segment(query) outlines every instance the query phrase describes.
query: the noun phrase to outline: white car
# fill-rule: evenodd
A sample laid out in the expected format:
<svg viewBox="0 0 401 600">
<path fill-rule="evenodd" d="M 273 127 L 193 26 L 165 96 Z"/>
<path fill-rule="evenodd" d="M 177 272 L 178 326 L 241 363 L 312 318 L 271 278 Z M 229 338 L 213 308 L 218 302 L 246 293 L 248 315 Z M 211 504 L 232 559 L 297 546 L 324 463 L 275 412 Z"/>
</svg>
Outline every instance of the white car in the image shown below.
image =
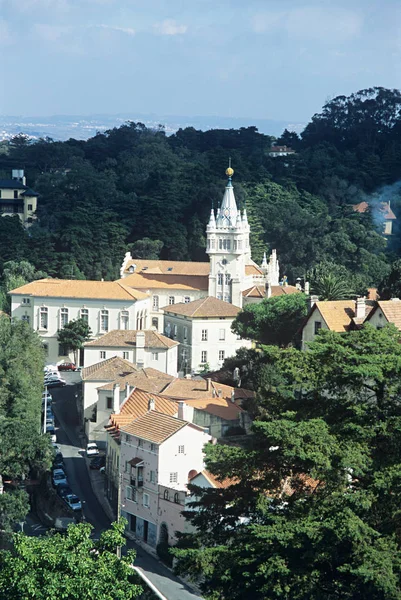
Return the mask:
<svg viewBox="0 0 401 600">
<path fill-rule="evenodd" d="M 89 458 L 89 456 L 94 456 L 99 454 L 99 450 L 97 446 L 97 444 L 92 442 L 93 443 L 88 443 L 86 449 L 86 454 Z"/>
<path fill-rule="evenodd" d="M 67 485 L 68 483 L 67 481 L 67 477 L 63 469 L 55 469 L 53 472 L 53 483 L 56 488 L 59 485 Z"/>
<path fill-rule="evenodd" d="M 77 511 L 78 511 L 82 510 L 82 504 L 79 498 L 74 494 L 68 494 L 64 499 L 65 501 L 72 510 Z"/>
<path fill-rule="evenodd" d="M 49 381 L 53 381 L 61 379 L 60 378 L 60 374 L 57 373 L 57 374 L 52 373 L 44 378 L 44 383 L 45 387 L 46 385 Z"/>
<path fill-rule="evenodd" d="M 45 374 L 46 373 L 50 371 L 58 371 L 58 369 L 57 365 L 46 365 L 43 370 Z"/>
</svg>

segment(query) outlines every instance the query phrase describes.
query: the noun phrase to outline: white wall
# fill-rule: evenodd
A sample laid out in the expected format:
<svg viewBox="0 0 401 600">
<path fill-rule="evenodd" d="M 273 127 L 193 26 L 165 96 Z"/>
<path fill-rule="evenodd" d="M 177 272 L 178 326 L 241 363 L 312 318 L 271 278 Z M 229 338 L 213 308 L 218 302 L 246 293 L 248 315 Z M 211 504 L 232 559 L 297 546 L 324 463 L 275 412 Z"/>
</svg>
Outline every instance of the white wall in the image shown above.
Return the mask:
<svg viewBox="0 0 401 600">
<path fill-rule="evenodd" d="M 207 296 L 207 290 L 186 290 L 170 288 L 172 289 L 157 289 L 151 288 L 145 292 L 150 295 L 150 302 L 148 328 L 155 328 L 161 333 L 163 333 L 163 312 L 161 309 L 170 304 L 170 297 L 174 298 L 174 304 L 183 303 L 189 298 L 189 301 L 193 301 Z M 154 307 L 154 297 L 158 297 L 158 304 L 159 308 L 157 311 Z M 153 319 L 157 319 L 157 327 L 153 325 Z"/>
<path fill-rule="evenodd" d="M 171 348 L 145 348 L 144 357 L 145 357 L 144 368 L 151 367 L 173 376 L 177 376 L 177 351 L 178 345 Z M 136 347 L 114 347 L 86 346 L 84 350 L 84 366 L 86 367 L 115 356 L 123 358 L 136 365 Z M 101 358 L 101 352 L 106 354 Z"/>
<path fill-rule="evenodd" d="M 129 328 L 135 329 L 137 322 L 137 316 L 141 313 L 149 313 L 149 298 L 137 301 L 119 300 L 82 299 L 62 298 L 33 297 L 18 295 L 12 295 L 12 318 L 21 319 L 25 316 L 29 317 L 29 321 L 33 329 L 37 330 L 44 344 L 48 345 L 47 363 L 59 362 L 65 356 L 60 356 L 58 350 L 57 332 L 60 327 L 60 308 L 68 308 L 68 320 L 75 320 L 81 316 L 80 309 L 88 309 L 88 322 L 94 338 L 98 338 L 106 332 L 100 330 L 100 311 L 104 309 L 109 311 L 108 331 L 121 328 L 121 311 L 129 311 Z M 46 330 L 40 328 L 40 307 L 48 307 L 48 326 Z M 147 328 L 147 320 L 141 328 Z M 24 303 L 24 299 L 30 301 Z M 70 359 L 74 358 L 71 353 Z"/>
<path fill-rule="evenodd" d="M 325 321 L 318 308 L 315 309 L 309 318 L 302 331 L 302 349 L 306 350 L 308 342 L 312 341 L 315 337 L 315 323 L 320 322 L 321 324 L 321 328 L 328 331 L 328 327 Z"/>
</svg>

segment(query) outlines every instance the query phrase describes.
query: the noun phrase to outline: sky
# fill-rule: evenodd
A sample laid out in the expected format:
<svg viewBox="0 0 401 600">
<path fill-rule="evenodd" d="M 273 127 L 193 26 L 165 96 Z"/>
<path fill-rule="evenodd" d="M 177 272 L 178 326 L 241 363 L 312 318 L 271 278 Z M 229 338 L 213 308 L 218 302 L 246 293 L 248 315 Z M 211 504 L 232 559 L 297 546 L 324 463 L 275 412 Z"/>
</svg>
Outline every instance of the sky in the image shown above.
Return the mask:
<svg viewBox="0 0 401 600">
<path fill-rule="evenodd" d="M 401 3 L 397 0 L 276 0 L 0 0 L 0 114 L 46 116 L 58 114 L 75 115 L 132 113 L 164 115 L 243 117 L 307 122 L 331 98 L 375 86 L 401 88 Z"/>
</svg>

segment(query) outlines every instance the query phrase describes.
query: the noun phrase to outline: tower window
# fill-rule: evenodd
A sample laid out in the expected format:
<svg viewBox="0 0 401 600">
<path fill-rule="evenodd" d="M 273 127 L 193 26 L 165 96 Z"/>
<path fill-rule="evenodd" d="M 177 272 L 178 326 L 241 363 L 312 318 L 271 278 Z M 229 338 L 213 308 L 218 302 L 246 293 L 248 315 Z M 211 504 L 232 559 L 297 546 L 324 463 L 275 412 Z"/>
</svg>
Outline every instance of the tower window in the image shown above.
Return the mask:
<svg viewBox="0 0 401 600">
<path fill-rule="evenodd" d="M 219 242 L 219 249 L 223 249 L 223 241 L 220 237 Z"/>
<path fill-rule="evenodd" d="M 218 273 L 218 285 L 223 285 L 223 273 Z"/>
<path fill-rule="evenodd" d="M 228 273 L 226 273 L 225 276 L 225 284 L 228 285 L 230 284 L 231 278 L 230 274 Z"/>
<path fill-rule="evenodd" d="M 215 239 L 212 239 L 211 242 L 211 248 L 214 249 L 215 249 Z"/>
</svg>

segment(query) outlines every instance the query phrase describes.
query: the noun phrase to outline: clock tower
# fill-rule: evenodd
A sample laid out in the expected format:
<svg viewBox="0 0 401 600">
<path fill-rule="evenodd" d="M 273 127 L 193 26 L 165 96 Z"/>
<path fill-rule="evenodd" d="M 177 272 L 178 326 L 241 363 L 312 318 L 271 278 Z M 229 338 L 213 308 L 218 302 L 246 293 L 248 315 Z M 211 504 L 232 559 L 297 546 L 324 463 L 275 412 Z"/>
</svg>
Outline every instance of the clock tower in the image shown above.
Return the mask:
<svg viewBox="0 0 401 600">
<path fill-rule="evenodd" d="M 206 231 L 207 235 L 207 247 L 206 251 L 210 259 L 210 265 L 208 295 L 231 303 L 242 308 L 242 294 L 246 276 L 245 269 L 246 265 L 252 263 L 250 254 L 249 233 L 249 226 L 245 208 L 242 213 L 237 207 L 232 182 L 233 170 L 230 165 L 226 172 L 228 179 L 221 205 L 216 214 L 212 208 Z"/>
</svg>

